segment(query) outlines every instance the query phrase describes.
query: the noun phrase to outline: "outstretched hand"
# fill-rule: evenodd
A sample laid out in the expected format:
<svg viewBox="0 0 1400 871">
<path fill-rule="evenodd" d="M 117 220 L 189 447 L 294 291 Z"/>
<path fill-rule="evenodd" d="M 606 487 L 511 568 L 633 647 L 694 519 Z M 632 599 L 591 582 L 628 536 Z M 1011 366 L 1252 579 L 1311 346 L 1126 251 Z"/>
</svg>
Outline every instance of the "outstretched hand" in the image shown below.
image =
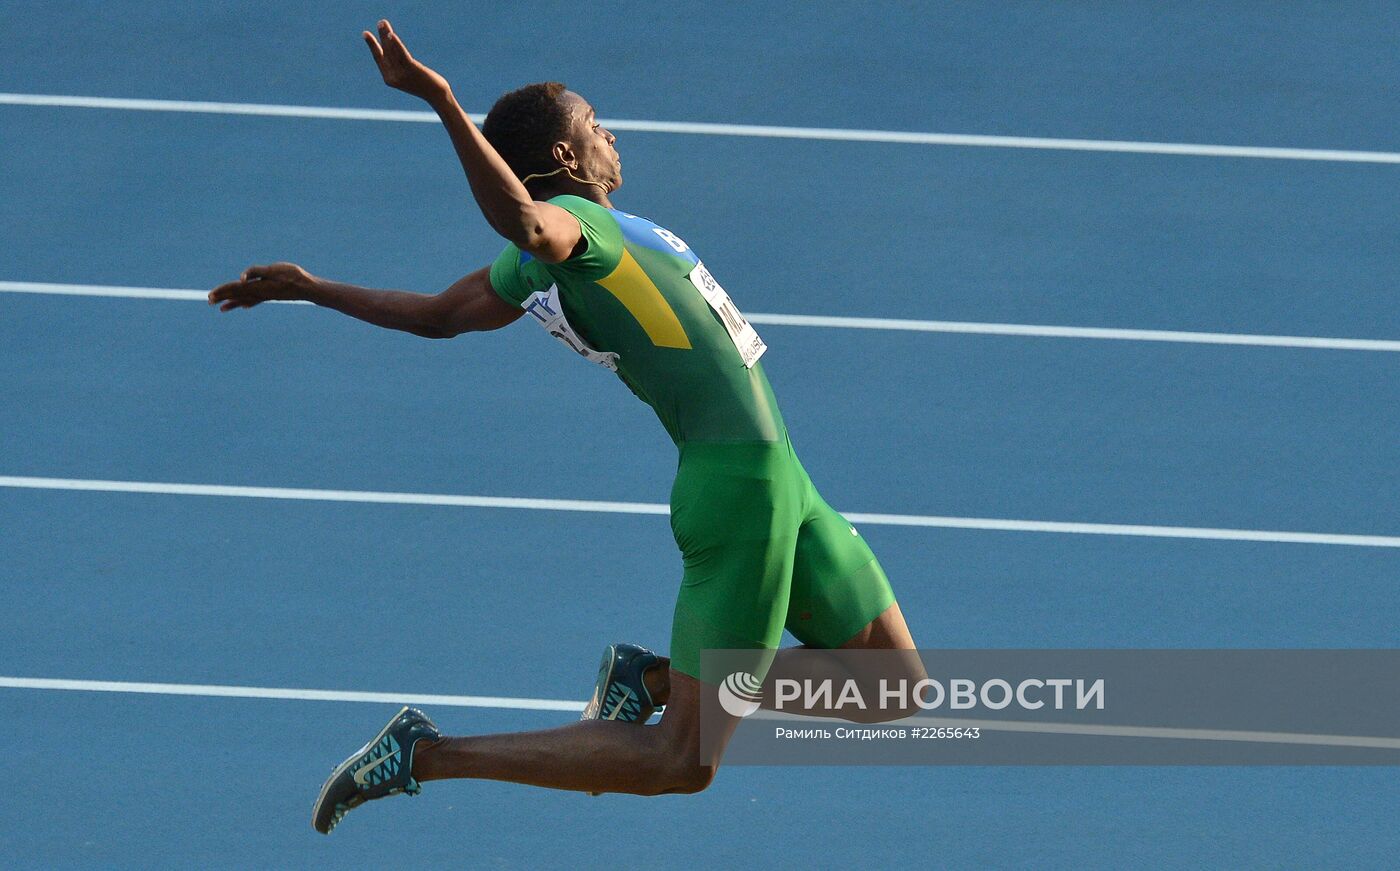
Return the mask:
<svg viewBox="0 0 1400 871">
<path fill-rule="evenodd" d="M 298 265 L 287 263 L 275 263 L 267 266 L 254 266 L 244 271 L 239 280 L 221 285 L 210 292 L 208 296 L 209 305 L 219 305 L 221 311 L 228 311 L 239 308 L 250 308 L 262 302 L 273 300 L 294 300 L 305 299 L 317 280 Z"/>
<path fill-rule="evenodd" d="M 370 31 L 364 31 L 362 35 L 370 49 L 384 81 L 389 86 L 428 101 L 450 92 L 450 87 L 446 79 L 435 71 L 413 58 L 404 44 L 386 19 L 378 23 L 379 40 Z"/>
</svg>

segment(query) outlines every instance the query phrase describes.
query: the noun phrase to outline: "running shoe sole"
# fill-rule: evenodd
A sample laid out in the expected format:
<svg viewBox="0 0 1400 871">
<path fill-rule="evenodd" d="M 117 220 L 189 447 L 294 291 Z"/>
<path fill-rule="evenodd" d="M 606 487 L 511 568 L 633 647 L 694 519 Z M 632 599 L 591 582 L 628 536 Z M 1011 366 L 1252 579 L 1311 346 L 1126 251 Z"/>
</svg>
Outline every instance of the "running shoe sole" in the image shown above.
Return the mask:
<svg viewBox="0 0 1400 871">
<path fill-rule="evenodd" d="M 651 703 L 643 679 L 644 671 L 656 663 L 657 657 L 649 650 L 633 644 L 610 644 L 605 650 L 599 668 L 594 691 L 582 714 L 580 719 L 619 720 L 624 722 L 645 723 L 658 707 Z M 639 658 L 645 663 L 630 674 L 626 682 L 614 680 L 621 665 L 630 669 Z"/>
</svg>

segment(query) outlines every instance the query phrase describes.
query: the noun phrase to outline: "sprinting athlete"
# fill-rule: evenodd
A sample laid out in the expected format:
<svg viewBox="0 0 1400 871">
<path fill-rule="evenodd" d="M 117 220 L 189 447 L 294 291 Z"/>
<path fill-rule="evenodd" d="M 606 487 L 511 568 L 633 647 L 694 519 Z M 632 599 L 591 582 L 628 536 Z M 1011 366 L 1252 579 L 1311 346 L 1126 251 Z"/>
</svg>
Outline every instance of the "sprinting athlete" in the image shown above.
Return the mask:
<svg viewBox="0 0 1400 871">
<path fill-rule="evenodd" d="M 652 794 L 702 791 L 714 777 L 719 755 L 700 756 L 700 705 L 722 676 L 701 673 L 700 651 L 708 649 L 776 650 L 785 627 L 807 647 L 909 649 L 914 646 L 885 574 L 857 531 L 821 499 L 795 455 L 761 360 L 767 347 L 694 251 L 671 230 L 613 207 L 610 198 L 623 181 L 615 139 L 583 98 L 555 82 L 529 85 L 500 97 L 479 131 L 457 103 L 446 79 L 414 59 L 386 20 L 364 36 L 386 84 L 425 100 L 442 118 L 484 217 L 509 243 L 495 261 L 435 295 L 372 290 L 318 278 L 289 263 L 255 266 L 208 295 L 225 312 L 270 300 L 303 299 L 375 324 L 436 338 L 499 328 L 526 316 L 586 359 L 609 369 L 653 409 L 680 452 L 670 522 L 685 565 L 673 619 L 670 660 L 632 644 L 609 645 L 583 721 L 541 732 L 445 738 L 422 712 L 406 707 L 370 742 L 335 768 L 316 800 L 312 825 L 328 833 L 349 810 L 370 799 L 419 791 L 421 782 L 447 778 L 487 778 L 561 789 Z M 659 724 L 642 725 L 655 708 L 665 707 Z M 737 721 L 727 719 L 718 725 L 726 738 Z"/>
</svg>

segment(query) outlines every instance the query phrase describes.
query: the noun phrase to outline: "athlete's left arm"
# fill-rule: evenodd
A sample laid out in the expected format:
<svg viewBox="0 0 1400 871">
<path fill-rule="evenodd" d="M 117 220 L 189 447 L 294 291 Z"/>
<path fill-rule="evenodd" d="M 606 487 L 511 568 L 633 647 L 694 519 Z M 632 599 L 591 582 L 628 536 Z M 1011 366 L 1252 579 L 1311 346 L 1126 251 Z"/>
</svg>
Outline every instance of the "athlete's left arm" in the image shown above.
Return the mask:
<svg viewBox="0 0 1400 871">
<path fill-rule="evenodd" d="M 428 338 L 448 338 L 470 331 L 494 330 L 512 323 L 525 311 L 504 301 L 492 288 L 488 266 L 460 279 L 440 293 L 431 295 L 393 290 L 378 290 L 329 280 L 312 275 L 294 264 L 277 263 L 272 265 L 249 267 L 238 280 L 221 286 L 210 292 L 208 300 L 222 311 L 252 307 L 266 301 L 306 301 L 333 309 L 380 327 L 405 331 Z"/>
<path fill-rule="evenodd" d="M 464 276 L 444 291 L 431 298 L 432 309 L 436 314 L 435 320 L 449 337 L 466 332 L 498 329 L 512 323 L 523 315 L 525 309 L 510 304 L 495 292 L 490 281 L 490 266 Z"/>
</svg>

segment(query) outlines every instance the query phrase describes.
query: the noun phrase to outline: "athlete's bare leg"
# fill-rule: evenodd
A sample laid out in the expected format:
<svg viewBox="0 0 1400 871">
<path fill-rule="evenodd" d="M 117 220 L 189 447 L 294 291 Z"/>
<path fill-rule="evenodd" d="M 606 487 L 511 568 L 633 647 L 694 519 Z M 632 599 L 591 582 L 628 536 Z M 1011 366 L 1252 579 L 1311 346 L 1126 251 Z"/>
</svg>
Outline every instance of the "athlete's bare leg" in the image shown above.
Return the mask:
<svg viewBox="0 0 1400 871">
<path fill-rule="evenodd" d="M 719 759 L 700 759 L 701 694 L 707 687 L 686 674 L 670 672 L 668 704 L 660 723 L 650 726 L 602 720 L 579 721 L 551 730 L 443 739 L 418 744 L 414 755 L 412 776 L 421 781 L 449 778 L 485 778 L 560 789 L 594 792 L 617 792 L 647 795 L 699 792 L 711 782 Z M 721 731 L 723 747 L 738 720 L 723 715 L 717 704 L 709 704 L 705 710 L 717 712 L 713 727 Z"/>
<path fill-rule="evenodd" d="M 778 650 L 768 674 L 792 680 L 818 682 L 824 680 L 833 680 L 839 683 L 847 679 L 867 680 L 872 677 L 893 680 L 905 679 L 911 685 L 927 676 L 916 652 L 915 643 L 896 602 L 840 646 L 840 650 L 865 650 L 910 651 L 908 656 L 885 659 L 879 663 L 880 672 L 857 675 L 850 671 L 847 663 L 835 657 L 824 659 L 815 653 L 821 649 L 806 645 Z M 669 685 L 666 670 L 656 669 L 645 674 L 646 686 L 653 699 L 662 705 Z M 855 715 L 859 722 L 879 722 L 897 719 L 917 712 L 912 708 L 875 710 Z M 811 716 L 852 719 L 852 711 L 811 710 L 804 713 Z M 770 693 L 763 699 L 762 707 L 769 709 L 776 708 Z M 867 696 L 874 697 L 874 690 Z"/>
<path fill-rule="evenodd" d="M 852 657 L 824 656 L 821 648 L 807 645 L 779 650 L 768 673 L 770 679 L 761 707 L 793 713 L 793 704 L 778 709 L 773 693 L 774 679 L 794 680 L 803 686 L 832 681 L 837 687 L 848 681 L 856 681 L 864 698 L 879 698 L 879 681 L 896 683 L 904 679 L 910 687 L 927 676 L 897 602 L 893 604 L 837 649 L 847 651 L 856 650 L 889 651 L 877 658 L 853 661 Z M 918 712 L 911 699 L 907 707 L 874 707 L 865 711 L 816 707 L 800 710 L 804 715 L 871 723 L 893 721 Z"/>
<path fill-rule="evenodd" d="M 894 603 L 868 624 L 853 637 L 841 645 L 840 649 L 916 650 L 915 644 L 898 604 Z"/>
<path fill-rule="evenodd" d="M 661 722 L 652 726 L 597 720 L 576 722 L 550 730 L 442 739 L 419 744 L 414 753 L 413 776 L 420 781 L 454 778 L 482 778 L 584 792 L 618 792 L 644 795 L 699 792 L 710 783 L 719 764 L 719 751 L 703 761 L 700 757 L 701 693 L 715 691 L 691 676 L 657 668 L 646 675 L 655 700 L 667 702 Z M 893 605 L 841 646 L 846 649 L 914 650 L 914 643 L 897 604 Z M 715 745 L 722 749 L 739 720 L 722 715 L 718 703 L 704 706 L 723 736 Z M 828 670 L 820 678 L 834 677 Z M 775 657 L 775 669 L 783 657 Z"/>
</svg>

